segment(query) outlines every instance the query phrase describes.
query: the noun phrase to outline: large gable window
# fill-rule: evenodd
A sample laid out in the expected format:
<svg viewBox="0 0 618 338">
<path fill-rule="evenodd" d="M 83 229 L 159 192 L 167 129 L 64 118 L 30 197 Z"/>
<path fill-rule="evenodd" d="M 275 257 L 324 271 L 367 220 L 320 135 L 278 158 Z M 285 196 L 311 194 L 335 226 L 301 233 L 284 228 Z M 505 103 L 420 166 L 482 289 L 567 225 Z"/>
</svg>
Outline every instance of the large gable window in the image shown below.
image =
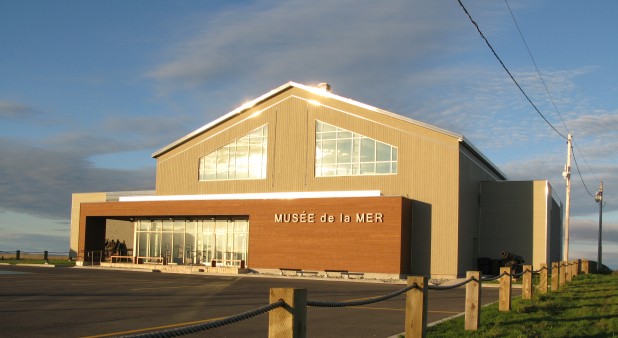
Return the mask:
<svg viewBox="0 0 618 338">
<path fill-rule="evenodd" d="M 264 125 L 248 134 L 222 147 L 199 159 L 199 181 L 220 180 L 259 179 L 266 179 L 268 126 Z"/>
<path fill-rule="evenodd" d="M 380 175 L 397 173 L 398 148 L 359 134 L 316 120 L 316 138 L 315 171 L 315 177 L 336 176 Z"/>
</svg>

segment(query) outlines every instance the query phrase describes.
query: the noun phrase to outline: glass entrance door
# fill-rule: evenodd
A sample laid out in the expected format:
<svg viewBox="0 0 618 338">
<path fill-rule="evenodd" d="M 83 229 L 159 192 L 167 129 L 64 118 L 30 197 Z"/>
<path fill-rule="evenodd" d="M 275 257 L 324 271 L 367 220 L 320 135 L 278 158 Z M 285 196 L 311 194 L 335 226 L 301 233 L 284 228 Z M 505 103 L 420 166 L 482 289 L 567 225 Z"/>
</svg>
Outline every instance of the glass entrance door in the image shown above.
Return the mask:
<svg viewBox="0 0 618 338">
<path fill-rule="evenodd" d="M 226 219 L 221 219 L 207 220 L 203 221 L 202 230 L 202 234 L 203 244 L 202 248 L 203 256 L 203 263 L 207 265 L 211 264 L 213 260 L 216 262 L 217 266 L 234 266 L 239 267 L 243 260 L 247 264 L 248 234 L 248 220 L 244 219 Z"/>
</svg>

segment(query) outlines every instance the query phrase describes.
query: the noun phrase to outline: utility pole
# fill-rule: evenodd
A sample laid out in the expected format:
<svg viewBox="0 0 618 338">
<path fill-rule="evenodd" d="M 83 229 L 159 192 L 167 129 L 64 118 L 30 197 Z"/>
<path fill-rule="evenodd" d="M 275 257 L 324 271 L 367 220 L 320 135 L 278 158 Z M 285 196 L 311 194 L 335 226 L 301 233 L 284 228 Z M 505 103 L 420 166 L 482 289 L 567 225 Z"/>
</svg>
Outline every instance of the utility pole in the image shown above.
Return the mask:
<svg viewBox="0 0 618 338">
<path fill-rule="evenodd" d="M 599 271 L 602 267 L 602 219 L 603 197 L 603 183 L 601 180 L 599 189 L 597 192 L 595 197 L 595 201 L 599 203 L 599 222 L 598 245 L 598 256 L 597 260 L 598 264 L 597 267 L 597 271 Z"/>
<path fill-rule="evenodd" d="M 572 137 L 569 132 L 567 140 L 568 153 L 567 162 L 563 175 L 565 179 L 566 185 L 566 200 L 565 207 L 564 230 L 563 257 L 563 261 L 568 261 L 569 255 L 569 227 L 570 205 L 570 190 L 571 186 L 570 177 L 571 172 L 572 142 Z"/>
</svg>

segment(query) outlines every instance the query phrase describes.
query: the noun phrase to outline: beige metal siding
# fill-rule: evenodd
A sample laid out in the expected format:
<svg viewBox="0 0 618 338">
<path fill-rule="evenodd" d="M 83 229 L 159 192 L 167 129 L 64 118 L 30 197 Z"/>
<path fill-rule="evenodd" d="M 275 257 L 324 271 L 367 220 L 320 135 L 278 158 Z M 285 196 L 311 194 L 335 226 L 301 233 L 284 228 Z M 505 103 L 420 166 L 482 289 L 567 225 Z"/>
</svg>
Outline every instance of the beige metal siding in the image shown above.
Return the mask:
<svg viewBox="0 0 618 338">
<path fill-rule="evenodd" d="M 100 202 L 105 202 L 107 198 L 107 193 L 101 192 L 97 192 L 95 193 L 76 193 L 72 194 L 71 215 L 70 238 L 70 252 L 72 257 L 75 257 L 78 253 L 79 229 L 80 211 L 81 203 Z"/>
<path fill-rule="evenodd" d="M 417 201 L 413 211 L 415 226 L 430 229 L 430 235 L 412 239 L 418 241 L 417 246 L 427 246 L 426 240 L 430 241 L 432 255 L 428 263 L 424 257 L 418 259 L 424 261 L 418 267 L 430 265 L 432 275 L 454 276 L 458 273 L 457 256 L 459 252 L 459 190 L 460 140 L 452 136 L 337 100 L 321 97 L 296 88 L 292 88 L 263 102 L 250 110 L 228 120 L 164 154 L 157 158 L 157 195 L 238 193 L 297 191 L 380 190 L 384 196 L 404 196 Z M 315 177 L 315 123 L 316 119 L 383 142 L 398 148 L 398 173 L 393 175 L 335 177 Z M 262 180 L 216 181 L 198 182 L 198 162 L 199 158 L 265 124 L 269 125 L 267 178 Z M 311 100 L 321 102 L 317 106 Z M 471 175 L 471 181 L 479 175 Z M 420 217 L 429 213 L 432 217 Z"/>
<path fill-rule="evenodd" d="M 554 197 L 554 193 L 551 186 L 549 186 L 550 191 L 548 195 L 549 201 L 551 208 L 549 213 L 550 217 L 548 228 L 548 263 L 561 261 L 562 257 L 563 233 L 562 204 L 558 199 Z"/>
<path fill-rule="evenodd" d="M 533 201 L 534 205 L 534 213 L 533 220 L 534 224 L 533 229 L 533 255 L 531 263 L 535 269 L 539 268 L 541 263 L 548 263 L 548 249 L 547 240 L 548 224 L 550 216 L 549 210 L 550 206 L 548 181 L 533 181 L 534 193 L 534 197 Z"/>
<path fill-rule="evenodd" d="M 502 251 L 507 251 L 522 256 L 527 263 L 531 263 L 533 256 L 533 224 L 534 220 L 533 213 L 533 182 L 482 182 L 481 187 L 481 230 L 480 243 L 481 247 L 480 256 L 498 259 Z"/>
<path fill-rule="evenodd" d="M 201 135 L 157 159 L 157 170 L 156 195 L 198 194 L 217 193 L 236 193 L 262 191 L 269 191 L 272 187 L 270 173 L 273 169 L 271 160 L 268 164 L 267 173 L 269 178 L 265 180 L 236 180 L 232 181 L 226 180 L 202 182 L 198 180 L 199 159 L 204 156 L 266 124 L 269 124 L 268 149 L 269 160 L 274 149 L 274 138 L 275 130 L 269 126 L 275 125 L 277 113 L 276 108 L 270 108 L 258 114 L 254 114 L 259 110 L 252 111 L 247 115 L 242 116 L 217 127 L 207 133 Z"/>
<path fill-rule="evenodd" d="M 307 150 L 307 131 L 308 127 L 307 108 L 307 102 L 297 99 L 291 98 L 280 103 L 277 108 L 275 123 L 273 126 L 274 139 L 271 138 L 274 144 L 274 148 L 273 152 L 268 154 L 269 158 L 269 164 L 272 163 L 271 178 L 275 191 L 279 192 L 300 191 L 306 190 L 306 180 L 308 155 Z"/>
<path fill-rule="evenodd" d="M 540 263 L 548 263 L 548 235 L 549 201 L 547 197 L 547 181 L 524 181 L 520 182 L 482 182 L 481 187 L 481 256 L 498 259 L 501 251 L 509 251 L 523 257 L 526 263 L 538 268 Z"/>
<path fill-rule="evenodd" d="M 480 226 L 479 200 L 480 196 L 480 182 L 485 181 L 496 181 L 500 179 L 496 174 L 468 150 L 462 147 L 460 150 L 459 183 L 459 226 L 458 233 L 459 239 L 458 256 L 458 275 L 465 276 L 466 271 L 476 270 L 479 256 Z"/>
</svg>

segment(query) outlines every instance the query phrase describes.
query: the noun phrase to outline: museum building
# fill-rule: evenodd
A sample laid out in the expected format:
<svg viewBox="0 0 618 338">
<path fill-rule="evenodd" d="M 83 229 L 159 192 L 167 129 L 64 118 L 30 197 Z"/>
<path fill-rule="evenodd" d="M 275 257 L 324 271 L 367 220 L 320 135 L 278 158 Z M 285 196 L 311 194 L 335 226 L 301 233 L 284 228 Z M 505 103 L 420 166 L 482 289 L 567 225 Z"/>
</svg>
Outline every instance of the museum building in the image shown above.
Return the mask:
<svg viewBox="0 0 618 338">
<path fill-rule="evenodd" d="M 440 278 L 452 278 L 476 269 L 480 257 L 499 258 L 501 251 L 514 252 L 535 266 L 559 260 L 561 249 L 562 205 L 547 180 L 511 181 L 463 136 L 359 102 L 333 94 L 328 84 L 309 86 L 290 82 L 249 102 L 155 152 L 156 168 L 156 191 L 75 193 L 72 200 L 70 246 L 72 254 L 82 262 L 89 252 L 105 250 L 105 240 L 123 237 L 136 263 L 163 260 L 171 265 L 242 266 L 257 272 L 277 271 L 282 268 L 318 271 L 357 271 L 368 275 L 397 277 L 419 274 Z"/>
</svg>

